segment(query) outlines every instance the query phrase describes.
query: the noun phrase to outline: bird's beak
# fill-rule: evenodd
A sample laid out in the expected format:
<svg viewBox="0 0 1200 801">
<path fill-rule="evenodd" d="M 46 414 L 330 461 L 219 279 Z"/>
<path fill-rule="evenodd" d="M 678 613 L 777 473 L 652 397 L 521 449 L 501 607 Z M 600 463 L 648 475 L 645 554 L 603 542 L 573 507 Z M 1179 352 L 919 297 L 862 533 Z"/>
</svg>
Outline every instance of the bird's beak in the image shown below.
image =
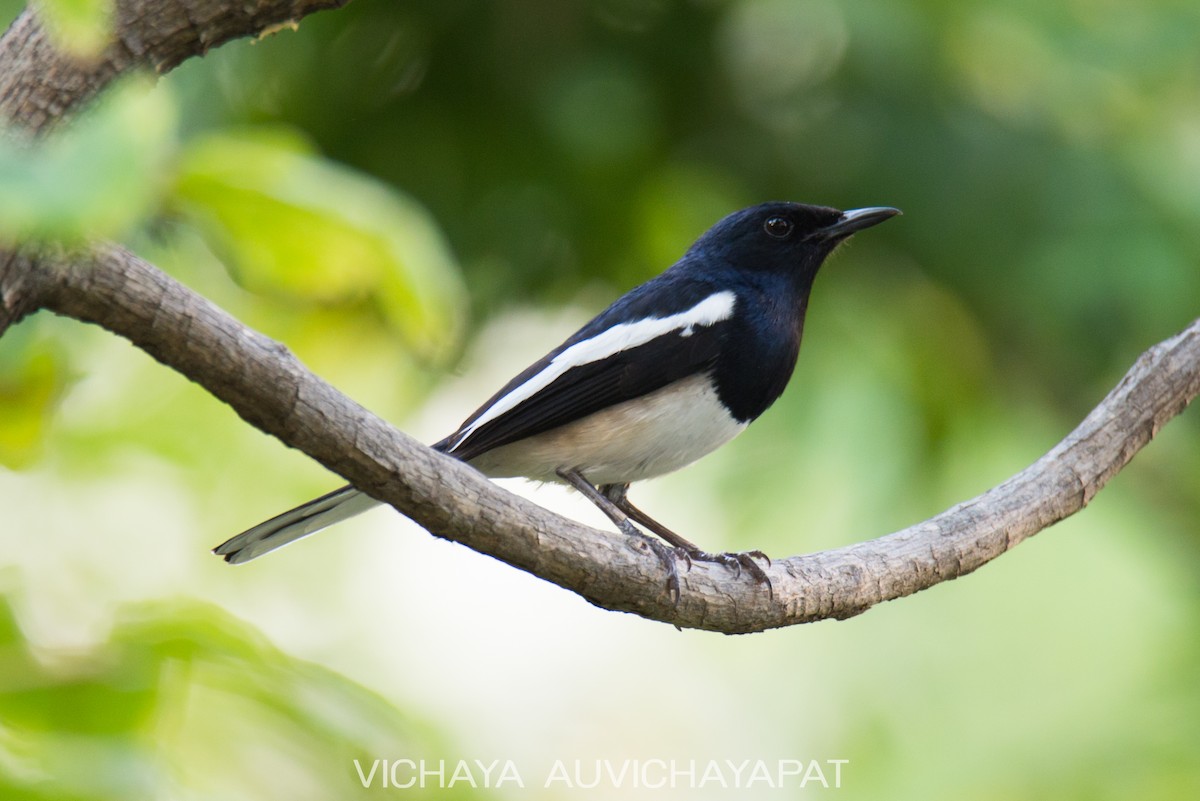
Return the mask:
<svg viewBox="0 0 1200 801">
<path fill-rule="evenodd" d="M 901 210 L 891 207 L 870 207 L 845 211 L 837 221 L 817 232 L 818 237 L 825 240 L 843 239 L 858 231 L 878 224 L 894 216 L 901 214 Z"/>
</svg>

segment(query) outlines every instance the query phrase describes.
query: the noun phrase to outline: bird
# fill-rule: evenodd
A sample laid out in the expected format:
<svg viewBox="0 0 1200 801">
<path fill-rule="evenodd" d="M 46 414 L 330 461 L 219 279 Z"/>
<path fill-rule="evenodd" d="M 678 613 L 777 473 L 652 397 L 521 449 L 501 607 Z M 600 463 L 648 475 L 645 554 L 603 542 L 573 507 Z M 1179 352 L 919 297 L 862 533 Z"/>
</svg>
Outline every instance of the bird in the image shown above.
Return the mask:
<svg viewBox="0 0 1200 801">
<path fill-rule="evenodd" d="M 626 293 L 547 354 L 510 380 L 433 449 L 471 465 L 490 478 L 518 477 L 570 485 L 600 509 L 621 532 L 644 541 L 658 557 L 667 574 L 665 585 L 679 603 L 680 585 L 676 560 L 718 562 L 740 573 L 744 569 L 770 590 L 770 579 L 754 559 L 769 560 L 763 552 L 709 553 L 660 523 L 629 502 L 630 484 L 679 470 L 732 440 L 779 398 L 791 378 L 797 360 L 809 298 L 816 274 L 828 256 L 851 235 L 900 214 L 895 207 L 871 207 L 848 210 L 790 202 L 767 202 L 728 214 L 698 238 L 672 267 Z M 243 563 L 376 506 L 380 502 L 347 485 L 250 528 L 213 549 L 231 563 Z M 635 523 L 659 537 L 647 536 Z"/>
</svg>

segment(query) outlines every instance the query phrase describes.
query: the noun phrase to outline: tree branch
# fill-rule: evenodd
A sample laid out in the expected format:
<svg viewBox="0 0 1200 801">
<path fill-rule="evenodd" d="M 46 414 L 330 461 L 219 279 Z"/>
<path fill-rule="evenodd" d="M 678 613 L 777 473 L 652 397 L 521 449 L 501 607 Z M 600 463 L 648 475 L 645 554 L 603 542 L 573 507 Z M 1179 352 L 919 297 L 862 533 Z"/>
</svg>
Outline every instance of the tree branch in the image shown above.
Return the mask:
<svg viewBox="0 0 1200 801">
<path fill-rule="evenodd" d="M 36 267 L 38 293 L 48 309 L 119 333 L 233 407 L 246 421 L 302 451 L 379 500 L 385 501 L 436 535 L 454 540 L 574 591 L 599 606 L 693 628 L 740 633 L 858 614 L 883 601 L 898 598 L 971 572 L 1042 529 L 1078 511 L 1174 416 L 1200 392 L 1200 321 L 1145 353 L 1119 384 L 1072 433 L 1033 465 L 1000 485 L 925 522 L 872 541 L 820 553 L 777 560 L 769 570 L 775 595 L 719 566 L 699 563 L 683 574 L 683 596 L 677 608 L 665 590 L 662 566 L 640 541 L 579 525 L 503 490 L 466 465 L 435 452 L 391 427 L 306 370 L 285 347 L 260 335 L 124 249 L 109 245 L 95 248 L 90 256 L 42 260 Z"/>
<path fill-rule="evenodd" d="M 38 307 L 97 324 L 128 339 L 233 407 L 246 421 L 302 451 L 430 530 L 574 591 L 598 606 L 699 629 L 740 633 L 859 614 L 874 605 L 971 572 L 1042 529 L 1081 509 L 1166 423 L 1200 393 L 1200 320 L 1143 355 L 1109 396 L 1060 445 L 1010 480 L 929 520 L 879 539 L 831 551 L 779 560 L 769 570 L 775 595 L 719 566 L 699 563 L 683 575 L 683 598 L 676 608 L 665 590 L 663 568 L 642 542 L 580 525 L 504 491 L 467 466 L 424 447 L 354 403 L 305 369 L 285 347 L 251 330 L 119 245 L 99 244 L 84 252 L 0 252 L 0 331 Z M 143 63 L 162 71 L 233 36 L 252 34 L 320 8 L 342 5 L 338 0 L 240 3 L 227 0 L 122 0 L 118 40 L 100 61 L 82 66 L 57 55 L 27 11 L 0 41 L 0 112 L 35 133 L 88 99 L 118 73 Z"/>
</svg>

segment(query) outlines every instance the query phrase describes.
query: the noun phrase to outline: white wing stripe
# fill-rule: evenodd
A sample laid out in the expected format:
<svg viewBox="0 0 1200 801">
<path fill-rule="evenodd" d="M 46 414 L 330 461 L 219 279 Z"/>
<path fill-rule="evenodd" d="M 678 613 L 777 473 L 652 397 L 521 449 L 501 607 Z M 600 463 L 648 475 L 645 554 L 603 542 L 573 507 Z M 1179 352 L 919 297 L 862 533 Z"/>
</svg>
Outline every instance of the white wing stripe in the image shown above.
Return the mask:
<svg viewBox="0 0 1200 801">
<path fill-rule="evenodd" d="M 643 345 L 659 337 L 681 329 L 680 336 L 690 336 L 696 326 L 707 327 L 729 318 L 733 313 L 736 296 L 732 291 L 721 291 L 711 295 L 690 309 L 662 318 L 647 318 L 633 322 L 618 324 L 589 339 L 577 343 L 558 354 L 544 369 L 499 399 L 466 428 L 455 443 L 455 449 L 475 430 L 511 410 L 544 389 L 569 370 L 591 363 L 601 361 L 623 351 Z"/>
</svg>

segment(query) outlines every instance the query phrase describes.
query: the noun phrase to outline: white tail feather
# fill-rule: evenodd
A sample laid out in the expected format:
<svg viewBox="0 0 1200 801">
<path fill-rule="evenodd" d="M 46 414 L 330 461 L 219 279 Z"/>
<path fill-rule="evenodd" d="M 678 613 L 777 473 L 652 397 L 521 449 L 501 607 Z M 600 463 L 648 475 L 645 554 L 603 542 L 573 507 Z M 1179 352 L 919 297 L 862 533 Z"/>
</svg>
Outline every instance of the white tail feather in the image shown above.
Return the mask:
<svg viewBox="0 0 1200 801">
<path fill-rule="evenodd" d="M 281 514 L 251 528 L 216 547 L 213 552 L 224 557 L 226 561 L 235 564 L 244 563 L 308 535 L 373 508 L 380 503 L 350 486 L 346 486 Z"/>
</svg>

